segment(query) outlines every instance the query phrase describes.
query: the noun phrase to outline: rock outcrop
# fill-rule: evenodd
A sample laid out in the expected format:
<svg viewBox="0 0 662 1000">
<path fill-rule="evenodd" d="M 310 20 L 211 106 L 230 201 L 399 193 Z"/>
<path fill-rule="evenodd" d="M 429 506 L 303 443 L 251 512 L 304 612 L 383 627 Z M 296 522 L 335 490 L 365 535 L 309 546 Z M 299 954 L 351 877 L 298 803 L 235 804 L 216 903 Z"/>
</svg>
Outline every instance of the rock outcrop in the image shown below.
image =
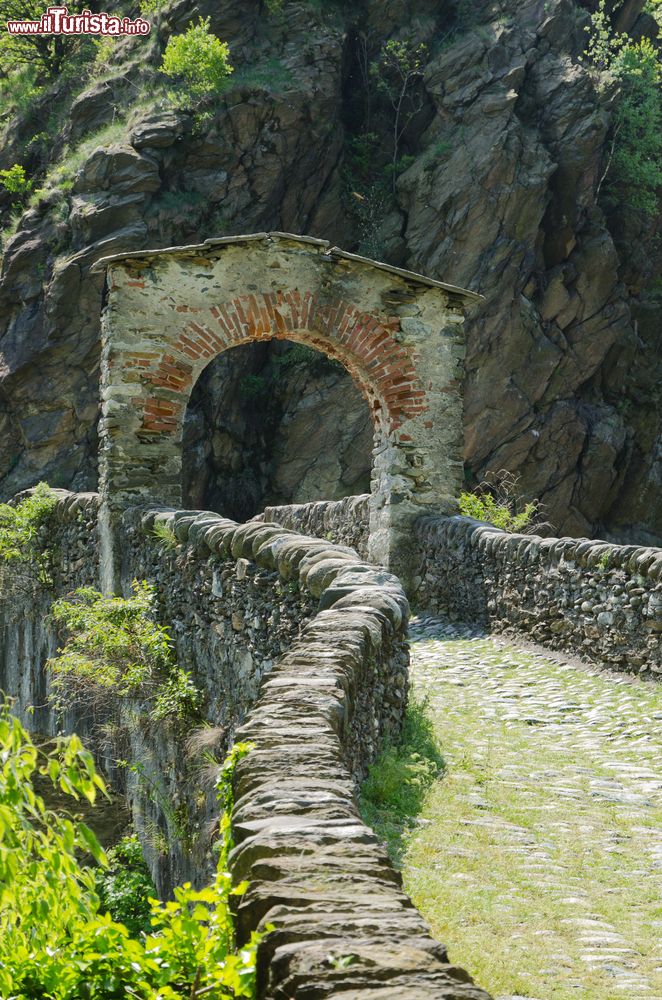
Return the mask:
<svg viewBox="0 0 662 1000">
<path fill-rule="evenodd" d="M 50 173 L 45 189 L 4 244 L 0 306 L 0 489 L 7 496 L 39 479 L 83 489 L 95 486 L 98 344 L 103 279 L 88 272 L 92 262 L 112 252 L 201 241 L 204 237 L 267 229 L 310 233 L 351 249 L 363 242 L 365 219 L 351 190 L 356 135 L 374 129 L 388 158 L 388 111 L 373 94 L 372 120 L 365 121 L 366 66 L 388 37 L 407 38 L 429 49 L 419 106 L 404 135 L 401 152 L 414 158 L 397 178 L 395 198 L 375 207 L 370 244 L 387 260 L 481 292 L 486 299 L 468 326 L 466 458 L 470 479 L 504 467 L 520 476 L 521 492 L 541 498 L 558 533 L 599 535 L 652 545 L 662 540 L 662 439 L 660 429 L 660 256 L 654 224 L 639 220 L 597 197 L 608 158 L 612 99 L 599 96 L 583 56 L 588 3 L 552 0 L 405 3 L 368 1 L 362 13 L 349 4 L 286 3 L 280 16 L 269 16 L 255 0 L 236 4 L 178 3 L 165 14 L 151 40 L 118 42 L 106 79 L 69 92 L 70 118 L 34 167 Z M 181 31 L 198 10 L 229 43 L 237 71 L 227 92 L 202 116 L 179 111 L 155 94 L 161 50 L 170 33 Z M 297 422 L 306 427 L 303 408 L 283 407 L 283 457 L 256 475 L 255 502 L 308 500 L 316 489 L 333 496 L 365 488 L 364 473 L 346 476 L 347 462 L 335 454 L 324 471 L 291 464 Z M 15 162 L 38 125 L 25 118 L 6 125 L 0 168 Z M 620 29 L 641 37 L 655 31 L 638 0 L 613 5 Z M 319 387 L 331 409 L 345 409 L 347 388 L 339 382 Z M 212 468 L 191 473 L 195 497 L 216 474 Z M 306 441 L 310 451 L 329 451 L 324 428 Z M 51 172 L 67 141 L 71 150 L 59 179 Z M 206 410 L 219 409 L 210 375 Z M 306 484 L 303 495 L 289 492 L 297 476 Z"/>
</svg>

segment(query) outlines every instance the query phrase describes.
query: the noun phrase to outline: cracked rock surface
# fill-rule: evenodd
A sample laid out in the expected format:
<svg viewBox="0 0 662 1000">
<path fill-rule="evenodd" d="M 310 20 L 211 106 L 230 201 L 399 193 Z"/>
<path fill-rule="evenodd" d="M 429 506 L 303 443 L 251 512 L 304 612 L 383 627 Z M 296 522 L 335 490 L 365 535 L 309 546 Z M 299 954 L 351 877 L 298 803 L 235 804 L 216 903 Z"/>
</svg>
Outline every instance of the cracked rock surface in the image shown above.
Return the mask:
<svg viewBox="0 0 662 1000">
<path fill-rule="evenodd" d="M 389 261 L 481 292 L 486 299 L 467 323 L 466 462 L 475 480 L 503 467 L 521 476 L 520 491 L 542 499 L 556 534 L 596 534 L 639 544 L 659 544 L 662 534 L 662 447 L 659 400 L 660 356 L 659 246 L 654 226 L 597 198 L 609 144 L 610 104 L 599 97 L 583 56 L 587 6 L 571 0 L 481 0 L 471 5 L 471 23 L 460 26 L 451 0 L 410 4 L 397 0 L 369 0 L 360 18 L 349 5 L 317 15 L 302 3 L 286 4 L 282 19 L 269 19 L 255 0 L 213 5 L 204 0 L 196 8 L 229 43 L 237 72 L 218 106 L 201 125 L 191 114 L 136 99 L 136 93 L 154 90 L 162 47 L 170 33 L 184 30 L 192 15 L 189 3 L 176 3 L 150 41 L 122 43 L 107 80 L 83 82 L 77 92 L 54 90 L 39 100 L 71 103 L 71 115 L 51 146 L 52 165 L 64 148 L 84 141 L 69 191 L 46 181 L 44 196 L 24 213 L 13 236 L 4 242 L 0 286 L 0 490 L 5 497 L 41 479 L 83 490 L 96 482 L 97 384 L 102 277 L 88 273 L 91 263 L 109 253 L 195 242 L 207 237 L 273 229 L 322 237 L 354 250 L 363 238 L 346 184 L 352 140 L 366 125 L 356 109 L 363 103 L 357 31 L 368 32 L 369 59 L 389 37 L 428 45 L 422 111 L 403 139 L 403 153 L 414 158 L 397 179 L 395 202 L 377 219 L 375 253 Z M 277 488 L 269 499 L 282 503 L 310 499 L 312 489 L 336 496 L 355 488 L 342 444 L 319 470 L 295 456 L 307 412 L 292 405 L 284 453 L 275 452 L 274 482 L 306 486 L 301 496 Z M 5 124 L 0 168 L 14 164 L 39 123 L 29 118 Z M 619 26 L 639 37 L 652 31 L 638 0 L 619 6 Z M 305 442 L 311 457 L 337 448 L 320 424 Z M 346 386 L 321 386 L 327 408 L 344 413 Z M 94 143 L 97 131 L 113 118 L 118 125 L 110 138 Z M 250 446 L 239 445 L 233 454 L 250 467 Z M 382 110 L 370 125 L 389 136 Z M 212 410 L 220 397 L 207 387 Z"/>
</svg>

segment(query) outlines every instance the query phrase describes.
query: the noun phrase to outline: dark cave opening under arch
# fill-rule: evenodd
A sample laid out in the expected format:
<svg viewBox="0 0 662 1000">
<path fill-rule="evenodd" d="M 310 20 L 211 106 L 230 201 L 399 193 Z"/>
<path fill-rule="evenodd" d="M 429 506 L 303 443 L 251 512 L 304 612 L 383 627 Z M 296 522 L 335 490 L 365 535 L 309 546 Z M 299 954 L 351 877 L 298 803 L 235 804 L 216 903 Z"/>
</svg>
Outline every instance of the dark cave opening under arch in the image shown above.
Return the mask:
<svg viewBox="0 0 662 1000">
<path fill-rule="evenodd" d="M 369 492 L 373 454 L 373 422 L 367 402 L 343 366 L 311 347 L 286 340 L 248 343 L 223 352 L 206 367 L 193 389 L 185 415 L 183 437 L 183 497 L 185 507 L 215 510 L 240 522 L 249 519 L 267 506 L 330 499 Z"/>
</svg>

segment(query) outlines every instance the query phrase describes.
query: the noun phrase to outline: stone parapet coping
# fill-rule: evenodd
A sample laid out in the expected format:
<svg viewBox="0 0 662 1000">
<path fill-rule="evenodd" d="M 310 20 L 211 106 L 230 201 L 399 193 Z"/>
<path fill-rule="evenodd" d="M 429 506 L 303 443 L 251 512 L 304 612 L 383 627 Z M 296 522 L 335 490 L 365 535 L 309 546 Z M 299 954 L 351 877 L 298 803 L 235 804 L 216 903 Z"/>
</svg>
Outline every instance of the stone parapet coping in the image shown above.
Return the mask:
<svg viewBox="0 0 662 1000">
<path fill-rule="evenodd" d="M 63 489 L 49 488 L 51 492 L 56 495 L 58 501 L 54 511 L 54 517 L 62 523 L 75 520 L 79 512 L 92 513 L 99 510 L 101 502 L 100 494 L 93 492 L 82 492 L 78 493 Z M 30 488 L 15 494 L 8 502 L 12 507 L 34 494 L 34 488 Z"/>
<path fill-rule="evenodd" d="M 463 970 L 450 965 L 444 947 L 431 938 L 428 927 L 401 888 L 401 880 L 376 836 L 360 819 L 355 788 L 367 765 L 364 734 L 357 731 L 374 710 L 382 721 L 401 717 L 406 692 L 407 662 L 405 643 L 408 603 L 397 577 L 362 561 L 353 549 L 292 532 L 274 523 L 252 522 L 241 525 L 209 512 L 142 507 L 127 511 L 125 519 L 148 534 L 161 522 L 200 557 L 242 558 L 301 586 L 319 600 L 319 611 L 263 681 L 260 697 L 236 738 L 253 742 L 256 748 L 241 761 L 236 771 L 231 866 L 236 881 L 248 878 L 251 884 L 238 907 L 238 933 L 242 941 L 256 928 L 274 925 L 258 952 L 258 996 L 266 1000 L 295 997 L 299 1000 L 338 997 L 355 1000 L 490 1000 Z"/>
<path fill-rule="evenodd" d="M 516 558 L 520 563 L 524 561 L 532 562 L 539 558 L 550 563 L 573 562 L 582 567 L 597 567 L 607 556 L 610 569 L 620 568 L 626 572 L 645 576 L 654 581 L 662 581 L 662 548 L 632 545 L 621 545 L 603 540 L 571 537 L 548 538 L 531 534 L 510 533 L 485 522 L 460 515 L 446 518 L 431 516 L 422 517 L 418 523 L 421 528 L 433 528 L 465 534 L 478 549 L 488 554 L 505 558 Z"/>
</svg>

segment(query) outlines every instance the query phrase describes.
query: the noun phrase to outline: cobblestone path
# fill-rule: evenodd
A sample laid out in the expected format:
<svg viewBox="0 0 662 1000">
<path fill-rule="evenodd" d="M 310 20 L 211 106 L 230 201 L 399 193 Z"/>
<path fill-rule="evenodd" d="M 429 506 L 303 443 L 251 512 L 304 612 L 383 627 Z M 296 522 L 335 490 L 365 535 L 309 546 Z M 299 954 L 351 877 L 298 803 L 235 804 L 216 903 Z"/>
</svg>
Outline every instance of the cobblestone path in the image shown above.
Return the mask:
<svg viewBox="0 0 662 1000">
<path fill-rule="evenodd" d="M 447 770 L 432 789 L 404 853 L 405 886 L 439 938 L 448 945 L 452 961 L 465 967 L 494 997 L 545 1000 L 662 1000 L 662 686 L 617 674 L 602 672 L 466 628 L 426 618 L 412 622 L 412 675 L 415 695 L 427 697 Z"/>
</svg>

